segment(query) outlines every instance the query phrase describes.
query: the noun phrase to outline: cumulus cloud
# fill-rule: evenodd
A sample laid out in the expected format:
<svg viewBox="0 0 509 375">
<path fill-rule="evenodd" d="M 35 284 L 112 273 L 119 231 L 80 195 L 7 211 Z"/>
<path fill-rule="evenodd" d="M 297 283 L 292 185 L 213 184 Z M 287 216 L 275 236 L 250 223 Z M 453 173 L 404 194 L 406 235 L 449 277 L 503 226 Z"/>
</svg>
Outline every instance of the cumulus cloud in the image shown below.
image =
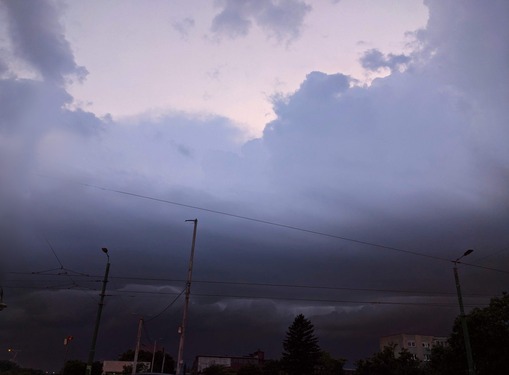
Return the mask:
<svg viewBox="0 0 509 375">
<path fill-rule="evenodd" d="M 58 21 L 57 10 L 49 3 L 44 1 L 33 3 L 29 1 L 2 1 L 2 7 L 7 13 L 8 27 L 14 53 L 31 65 L 45 79 L 61 83 L 64 81 L 64 77 L 71 75 L 80 80 L 84 79 L 87 73 L 86 68 L 76 65 L 70 46 Z"/>
<path fill-rule="evenodd" d="M 222 10 L 214 17 L 211 30 L 218 35 L 223 35 L 234 38 L 247 35 L 254 24 L 262 28 L 270 37 L 274 38 L 278 41 L 290 41 L 298 37 L 300 34 L 305 15 L 311 10 L 311 7 L 302 1 L 288 0 L 265 0 L 261 1 L 247 0 L 238 1 L 226 0 L 221 2 Z"/>
</svg>

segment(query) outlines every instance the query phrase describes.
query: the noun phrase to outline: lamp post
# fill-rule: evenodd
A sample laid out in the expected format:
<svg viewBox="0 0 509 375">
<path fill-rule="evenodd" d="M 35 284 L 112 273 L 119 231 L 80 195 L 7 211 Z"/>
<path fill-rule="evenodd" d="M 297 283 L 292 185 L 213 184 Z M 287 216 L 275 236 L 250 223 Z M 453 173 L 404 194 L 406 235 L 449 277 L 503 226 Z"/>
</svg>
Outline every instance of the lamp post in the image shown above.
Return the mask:
<svg viewBox="0 0 509 375">
<path fill-rule="evenodd" d="M 107 256 L 107 261 L 104 279 L 103 278 L 102 290 L 100 296 L 100 300 L 98 308 L 93 336 L 91 347 L 89 353 L 88 360 L 86 368 L 86 375 L 91 375 L 93 362 L 94 362 L 95 350 L 98 333 L 102 310 L 103 309 L 106 286 L 108 281 L 108 277 L 110 266 L 110 260 L 107 248 L 103 247 L 102 250 Z"/>
<path fill-rule="evenodd" d="M 454 266 L 454 274 L 458 299 L 460 310 L 460 316 L 462 327 L 465 347 L 467 358 L 468 367 L 468 371 L 469 375 L 475 375 L 473 358 L 468 329 L 465 315 L 459 278 L 458 274 L 457 265 L 462 258 L 467 256 L 475 250 L 469 249 L 461 256 L 454 261 L 453 260 Z"/>
</svg>

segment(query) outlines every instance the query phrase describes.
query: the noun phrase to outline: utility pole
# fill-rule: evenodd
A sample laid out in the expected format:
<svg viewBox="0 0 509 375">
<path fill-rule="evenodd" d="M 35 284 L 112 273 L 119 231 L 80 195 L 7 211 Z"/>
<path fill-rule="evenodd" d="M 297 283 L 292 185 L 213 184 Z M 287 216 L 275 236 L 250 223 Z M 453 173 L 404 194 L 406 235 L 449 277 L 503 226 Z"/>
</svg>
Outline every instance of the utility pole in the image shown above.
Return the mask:
<svg viewBox="0 0 509 375">
<path fill-rule="evenodd" d="M 467 357 L 468 371 L 469 375 L 475 375 L 474 365 L 469 333 L 465 315 L 460 284 L 457 267 L 459 260 L 473 252 L 474 251 L 470 249 L 465 252 L 462 256 L 453 261 L 454 265 L 454 274 L 458 299 L 460 310 L 460 316 L 462 327 L 464 339 L 465 348 Z"/>
<path fill-rule="evenodd" d="M 188 309 L 190 294 L 192 278 L 193 261 L 194 257 L 195 246 L 198 220 L 194 219 L 192 220 L 186 220 L 186 222 L 194 222 L 194 226 L 190 259 L 189 263 L 188 272 L 188 276 L 186 286 L 185 303 L 184 307 L 182 323 L 179 329 L 180 337 L 178 354 L 177 367 L 176 375 L 182 375 L 181 373 L 183 365 L 183 353 L 184 349 L 185 333 L 187 322 Z"/>
<path fill-rule="evenodd" d="M 142 316 L 139 320 L 136 345 L 133 362 L 132 369 L 132 375 L 135 375 L 137 366 L 137 362 L 139 353 L 141 337 L 142 328 L 143 324 L 143 318 Z"/>
<path fill-rule="evenodd" d="M 102 250 L 107 256 L 107 262 L 104 279 L 103 278 L 102 290 L 100 296 L 100 300 L 98 308 L 91 347 L 89 353 L 88 360 L 86 368 L 86 375 L 91 375 L 93 362 L 94 362 L 95 350 L 99 327 L 101 316 L 102 311 L 104 304 L 104 299 L 105 295 L 106 285 L 108 281 L 108 277 L 110 266 L 110 259 L 108 253 L 108 249 L 103 247 Z"/>
</svg>

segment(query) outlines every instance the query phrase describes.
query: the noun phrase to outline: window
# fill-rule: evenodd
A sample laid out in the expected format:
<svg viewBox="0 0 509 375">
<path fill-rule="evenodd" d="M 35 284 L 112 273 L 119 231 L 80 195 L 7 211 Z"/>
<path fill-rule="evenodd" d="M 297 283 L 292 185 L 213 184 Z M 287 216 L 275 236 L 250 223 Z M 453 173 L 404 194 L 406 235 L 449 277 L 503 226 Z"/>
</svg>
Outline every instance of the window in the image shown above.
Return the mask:
<svg viewBox="0 0 509 375">
<path fill-rule="evenodd" d="M 415 341 L 408 341 L 407 344 L 408 347 L 415 347 L 416 345 L 415 346 Z"/>
</svg>

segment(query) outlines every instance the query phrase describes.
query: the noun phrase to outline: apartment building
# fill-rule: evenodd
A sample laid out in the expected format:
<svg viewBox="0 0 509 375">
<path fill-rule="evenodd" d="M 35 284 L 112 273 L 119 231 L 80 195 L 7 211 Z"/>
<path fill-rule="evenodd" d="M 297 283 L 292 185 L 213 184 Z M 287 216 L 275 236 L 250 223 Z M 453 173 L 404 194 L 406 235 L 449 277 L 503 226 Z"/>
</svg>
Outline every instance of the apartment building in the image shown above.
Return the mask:
<svg viewBox="0 0 509 375">
<path fill-rule="evenodd" d="M 395 350 L 396 356 L 403 349 L 407 350 L 417 358 L 423 361 L 429 361 L 431 357 L 431 349 L 435 346 L 443 346 L 447 344 L 447 338 L 434 336 L 413 334 L 398 334 L 396 335 L 391 335 L 380 338 L 380 348 L 382 351 L 384 347 L 391 345 L 395 345 Z"/>
</svg>

